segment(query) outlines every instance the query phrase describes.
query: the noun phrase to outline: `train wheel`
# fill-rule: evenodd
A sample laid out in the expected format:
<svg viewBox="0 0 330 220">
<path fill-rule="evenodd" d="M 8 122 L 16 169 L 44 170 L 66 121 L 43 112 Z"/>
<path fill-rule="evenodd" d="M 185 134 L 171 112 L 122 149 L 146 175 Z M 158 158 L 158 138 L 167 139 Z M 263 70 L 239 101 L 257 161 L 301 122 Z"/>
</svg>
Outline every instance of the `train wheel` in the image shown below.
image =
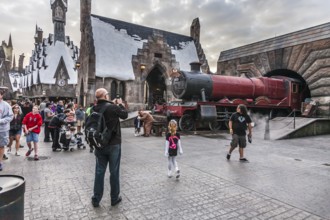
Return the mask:
<svg viewBox="0 0 330 220">
<path fill-rule="evenodd" d="M 186 114 L 182 116 L 179 121 L 179 126 L 180 130 L 185 131 L 190 131 L 194 129 L 195 125 L 195 124 L 194 120 L 192 116 L 188 114 Z"/>
<path fill-rule="evenodd" d="M 210 130 L 215 131 L 217 131 L 221 129 L 222 123 L 219 121 L 211 121 L 213 122 L 209 122 L 209 126 Z"/>
</svg>

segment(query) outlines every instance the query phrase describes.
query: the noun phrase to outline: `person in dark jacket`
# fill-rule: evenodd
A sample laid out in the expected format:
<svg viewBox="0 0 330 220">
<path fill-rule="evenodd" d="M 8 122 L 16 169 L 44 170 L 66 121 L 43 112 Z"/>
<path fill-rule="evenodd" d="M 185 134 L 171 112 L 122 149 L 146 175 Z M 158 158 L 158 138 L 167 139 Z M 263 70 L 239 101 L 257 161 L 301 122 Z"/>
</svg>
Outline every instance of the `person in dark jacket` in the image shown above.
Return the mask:
<svg viewBox="0 0 330 220">
<path fill-rule="evenodd" d="M 64 105 L 62 100 L 58 101 L 58 103 L 56 107 L 56 114 L 64 113 Z"/>
<path fill-rule="evenodd" d="M 53 140 L 52 147 L 53 151 L 56 151 L 57 149 L 61 149 L 61 145 L 59 144 L 59 140 L 60 130 L 61 126 L 65 124 L 65 118 L 70 114 L 70 110 L 68 109 L 67 109 L 63 111 L 65 112 L 63 113 L 61 113 L 54 116 L 50 121 L 48 126 L 50 131 L 52 140 Z"/>
<path fill-rule="evenodd" d="M 23 117 L 30 112 L 32 112 L 33 105 L 32 104 L 27 98 L 24 103 L 21 107 L 22 112 L 23 116 Z"/>
<path fill-rule="evenodd" d="M 109 99 L 109 95 L 106 89 L 102 88 L 96 90 L 95 95 L 97 100 L 97 104 L 93 108 L 94 111 L 99 112 L 105 108 L 104 115 L 106 125 L 108 129 L 113 131 L 112 136 L 110 140 L 108 145 L 102 148 L 95 148 L 96 164 L 94 186 L 93 194 L 92 199 L 92 204 L 94 207 L 98 207 L 103 195 L 104 187 L 104 178 L 108 163 L 109 163 L 110 174 L 111 200 L 111 206 L 117 205 L 122 199 L 120 195 L 120 191 L 119 172 L 121 156 L 121 132 L 120 123 L 119 119 L 125 119 L 128 117 L 128 113 L 124 106 L 121 98 L 116 99 L 112 102 L 108 101 Z"/>
</svg>

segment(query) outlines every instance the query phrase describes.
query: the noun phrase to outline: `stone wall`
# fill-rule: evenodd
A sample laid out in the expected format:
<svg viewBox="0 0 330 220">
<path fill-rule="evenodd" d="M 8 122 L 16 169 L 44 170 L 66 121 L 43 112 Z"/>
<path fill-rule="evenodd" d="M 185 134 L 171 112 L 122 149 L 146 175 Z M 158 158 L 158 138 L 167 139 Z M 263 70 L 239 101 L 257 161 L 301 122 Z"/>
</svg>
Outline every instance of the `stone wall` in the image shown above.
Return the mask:
<svg viewBox="0 0 330 220">
<path fill-rule="evenodd" d="M 237 48 L 221 52 L 218 62 L 217 69 L 217 74 L 226 75 L 239 76 L 243 73 L 251 77 L 257 77 L 265 75 L 271 71 L 280 70 L 289 70 L 294 72 L 301 76 L 306 82 L 310 90 L 312 100 L 319 101 L 318 115 L 322 116 L 327 115 L 330 101 L 330 27 L 330 23 L 322 25 L 296 32 Z"/>
</svg>

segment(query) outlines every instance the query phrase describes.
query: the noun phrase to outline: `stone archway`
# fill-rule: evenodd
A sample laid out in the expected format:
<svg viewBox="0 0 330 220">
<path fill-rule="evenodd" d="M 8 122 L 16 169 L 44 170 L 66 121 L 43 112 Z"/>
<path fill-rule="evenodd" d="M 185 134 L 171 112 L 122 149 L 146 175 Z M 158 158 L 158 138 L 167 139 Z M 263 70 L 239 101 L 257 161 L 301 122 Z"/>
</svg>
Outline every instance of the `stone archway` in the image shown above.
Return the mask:
<svg viewBox="0 0 330 220">
<path fill-rule="evenodd" d="M 302 95 L 304 100 L 307 98 L 311 98 L 311 93 L 308 85 L 305 79 L 299 74 L 294 71 L 286 69 L 275 69 L 277 70 L 273 70 L 263 75 L 266 77 L 277 76 L 283 76 L 291 78 L 297 79 L 301 82 L 302 82 L 304 90 Z"/>
<path fill-rule="evenodd" d="M 146 101 L 148 108 L 151 108 L 153 105 L 158 104 L 162 104 L 167 101 L 166 100 L 166 96 L 167 92 L 166 87 L 166 78 L 164 74 L 165 73 L 159 65 L 157 65 L 150 71 L 146 79 L 147 85 L 146 97 Z"/>
</svg>

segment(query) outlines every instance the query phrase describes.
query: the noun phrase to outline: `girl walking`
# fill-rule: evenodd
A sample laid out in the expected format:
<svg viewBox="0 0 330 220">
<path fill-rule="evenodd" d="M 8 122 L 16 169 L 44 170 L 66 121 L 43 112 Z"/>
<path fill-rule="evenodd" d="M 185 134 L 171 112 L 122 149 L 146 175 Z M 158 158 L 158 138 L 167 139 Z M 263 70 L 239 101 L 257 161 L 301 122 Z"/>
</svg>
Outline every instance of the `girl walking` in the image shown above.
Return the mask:
<svg viewBox="0 0 330 220">
<path fill-rule="evenodd" d="M 13 114 L 13 119 L 10 123 L 9 137 L 8 151 L 6 152 L 11 152 L 11 147 L 13 143 L 14 139 L 16 143 L 15 144 L 16 153 L 15 154 L 16 156 L 20 156 L 19 150 L 20 148 L 20 139 L 22 131 L 22 125 L 23 115 L 20 110 L 20 107 L 16 104 L 12 106 Z"/>
<path fill-rule="evenodd" d="M 180 135 L 177 131 L 177 122 L 174 120 L 169 121 L 168 130 L 169 131 L 166 136 L 165 150 L 165 154 L 168 158 L 168 177 L 171 178 L 173 170 L 177 179 L 180 177 L 180 171 L 178 165 L 176 161 L 176 157 L 178 153 L 183 154 L 183 151 L 181 146 Z"/>
</svg>

